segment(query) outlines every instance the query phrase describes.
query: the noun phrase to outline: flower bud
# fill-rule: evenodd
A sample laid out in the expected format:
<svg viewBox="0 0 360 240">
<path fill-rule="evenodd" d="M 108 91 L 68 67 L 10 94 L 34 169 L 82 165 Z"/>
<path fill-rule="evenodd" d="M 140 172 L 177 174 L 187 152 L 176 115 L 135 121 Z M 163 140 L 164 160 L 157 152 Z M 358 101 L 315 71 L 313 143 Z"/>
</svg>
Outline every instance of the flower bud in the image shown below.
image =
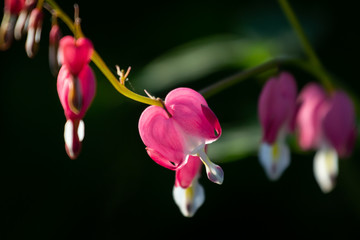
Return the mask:
<svg viewBox="0 0 360 240">
<path fill-rule="evenodd" d="M 42 11 L 37 8 L 36 8 L 32 10 L 32 11 L 29 18 L 29 22 L 28 33 L 25 45 L 25 49 L 27 54 L 29 58 L 32 58 L 37 53 L 40 41 L 41 35 L 43 16 L 43 15 Z"/>
<path fill-rule="evenodd" d="M 58 60 L 58 56 L 59 42 L 62 36 L 61 30 L 57 24 L 56 24 L 52 26 L 49 36 L 49 63 L 50 69 L 53 75 L 55 76 L 57 75 L 60 68 L 60 64 Z"/>
</svg>

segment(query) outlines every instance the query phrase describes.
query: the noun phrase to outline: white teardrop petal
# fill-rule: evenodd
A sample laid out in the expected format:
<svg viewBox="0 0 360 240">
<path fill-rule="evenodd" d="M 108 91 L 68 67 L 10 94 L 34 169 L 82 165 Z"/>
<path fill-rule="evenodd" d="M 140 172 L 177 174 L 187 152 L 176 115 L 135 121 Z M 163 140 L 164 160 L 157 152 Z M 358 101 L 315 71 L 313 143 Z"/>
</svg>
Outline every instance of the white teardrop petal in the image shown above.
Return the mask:
<svg viewBox="0 0 360 240">
<path fill-rule="evenodd" d="M 205 195 L 203 187 L 199 184 L 197 179 L 194 179 L 194 180 L 191 186 L 185 189 L 179 186 L 178 187 L 174 186 L 173 191 L 173 197 L 175 202 L 179 208 L 182 214 L 186 217 L 191 217 L 195 214 L 199 207 L 203 204 L 205 199 Z"/>
<path fill-rule="evenodd" d="M 78 137 L 80 142 L 82 142 L 84 138 L 85 134 L 85 125 L 83 120 L 81 120 L 79 121 L 78 132 L 77 130 L 78 134 Z"/>
<path fill-rule="evenodd" d="M 336 151 L 332 148 L 323 147 L 319 150 L 318 150 L 314 158 L 314 167 L 313 169 L 315 178 L 321 189 L 324 193 L 329 193 L 334 187 L 336 183 L 336 179 L 338 174 L 338 156 Z"/>
<path fill-rule="evenodd" d="M 265 142 L 260 145 L 259 154 L 259 161 L 263 168 L 268 178 L 273 181 L 278 180 L 290 163 L 290 152 L 288 147 L 284 141 L 278 141 L 273 144 L 272 146 Z"/>
<path fill-rule="evenodd" d="M 73 150 L 73 126 L 74 128 L 73 123 L 71 120 L 67 120 L 64 127 L 64 137 L 65 143 L 67 147 L 70 152 L 71 155 L 73 155 L 72 148 Z"/>
</svg>

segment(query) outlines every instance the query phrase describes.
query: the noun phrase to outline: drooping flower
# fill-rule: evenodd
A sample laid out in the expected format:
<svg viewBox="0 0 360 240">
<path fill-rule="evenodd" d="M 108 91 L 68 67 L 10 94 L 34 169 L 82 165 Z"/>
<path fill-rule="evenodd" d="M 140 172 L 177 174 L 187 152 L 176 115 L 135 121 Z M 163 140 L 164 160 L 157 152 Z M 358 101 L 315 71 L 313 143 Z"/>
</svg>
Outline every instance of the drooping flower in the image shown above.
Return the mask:
<svg viewBox="0 0 360 240">
<path fill-rule="evenodd" d="M 259 160 L 264 169 L 266 174 L 270 180 L 277 180 L 290 163 L 290 152 L 285 140 L 287 134 L 293 130 L 293 120 L 296 109 L 296 96 L 297 90 L 296 83 L 292 75 L 286 72 L 282 72 L 279 76 L 269 79 L 263 88 L 259 98 L 258 107 L 258 113 L 263 132 L 262 143 L 259 150 Z"/>
<path fill-rule="evenodd" d="M 350 154 L 354 145 L 356 135 L 355 116 L 354 108 L 351 100 L 344 91 L 336 91 L 330 97 L 326 94 L 322 87 L 314 83 L 310 83 L 303 89 L 299 95 L 298 101 L 300 105 L 296 118 L 296 123 L 298 134 L 299 145 L 303 150 L 316 149 L 317 151 L 314 158 L 314 175 L 321 189 L 325 193 L 329 192 L 334 188 L 338 172 L 338 157 L 344 157 Z"/>
<path fill-rule="evenodd" d="M 205 199 L 205 194 L 203 188 L 198 181 L 198 179 L 200 176 L 202 164 L 200 158 L 196 156 L 189 156 L 187 163 L 182 167 L 176 171 L 175 184 L 173 188 L 173 197 L 175 202 L 178 206 L 182 214 L 187 217 L 192 217 L 203 203 Z"/>
<path fill-rule="evenodd" d="M 21 11 L 17 20 L 16 23 L 14 31 L 14 36 L 16 40 L 20 40 L 26 33 L 28 29 L 29 25 L 29 19 L 32 12 L 35 8 L 37 4 L 37 0 L 25 0 L 25 4 Z"/>
<path fill-rule="evenodd" d="M 198 156 L 205 165 L 208 178 L 212 181 L 219 184 L 223 183 L 223 173 L 222 168 L 210 161 L 205 152 L 205 146 L 217 140 L 221 134 L 221 129 L 220 124 L 215 114 L 211 111 L 202 95 L 192 89 L 186 88 L 177 88 L 169 93 L 166 97 L 164 103 L 164 108 L 157 106 L 150 106 L 144 110 L 139 120 L 139 128 L 140 136 L 146 147 L 147 152 L 152 159 L 161 166 L 174 170 L 181 169 L 187 162 L 191 160 L 190 156 Z"/>
<path fill-rule="evenodd" d="M 4 3 L 4 13 L 0 29 L 0 50 L 4 50 L 8 49 L 13 40 L 14 36 L 14 30 L 17 19 L 20 12 L 24 7 L 25 3 L 25 0 L 5 0 Z"/>
<path fill-rule="evenodd" d="M 43 13 L 40 9 L 36 8 L 34 9 L 33 9 L 30 15 L 29 20 L 28 32 L 26 41 L 25 45 L 25 49 L 28 56 L 30 58 L 34 57 L 38 50 L 39 45 L 41 37 L 42 26 L 43 18 Z"/>
<path fill-rule="evenodd" d="M 94 97 L 96 89 L 96 83 L 94 74 L 88 63 L 90 59 L 92 51 L 92 45 L 87 45 L 89 49 L 86 51 L 79 51 L 74 54 L 71 50 L 69 54 L 68 48 L 69 50 L 68 40 L 65 41 L 67 48 L 62 45 L 65 42 L 61 40 L 59 53 L 65 61 L 63 61 L 63 64 L 59 72 L 57 80 L 57 90 L 67 121 L 65 125 L 64 132 L 65 146 L 67 153 L 71 159 L 75 159 L 81 151 L 81 143 L 84 137 L 84 124 L 82 120 Z M 68 36 L 66 39 L 71 39 L 73 46 L 75 49 L 79 46 L 83 46 L 82 44 L 85 40 L 81 40 L 78 44 L 78 40 Z M 86 39 L 86 42 L 91 42 Z"/>
<path fill-rule="evenodd" d="M 57 75 L 59 70 L 60 66 L 58 55 L 59 45 L 62 34 L 60 28 L 58 24 L 54 24 L 51 29 L 49 36 L 49 66 L 52 73 L 55 77 Z"/>
</svg>

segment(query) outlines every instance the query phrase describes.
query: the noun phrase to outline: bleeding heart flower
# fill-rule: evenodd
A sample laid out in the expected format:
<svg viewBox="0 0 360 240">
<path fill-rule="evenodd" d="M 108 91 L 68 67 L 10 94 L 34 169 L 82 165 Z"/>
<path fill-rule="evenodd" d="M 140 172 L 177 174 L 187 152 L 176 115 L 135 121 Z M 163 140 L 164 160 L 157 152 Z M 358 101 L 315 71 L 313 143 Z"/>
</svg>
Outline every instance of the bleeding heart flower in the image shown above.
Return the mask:
<svg viewBox="0 0 360 240">
<path fill-rule="evenodd" d="M 338 172 L 338 156 L 343 157 L 350 154 L 354 145 L 356 135 L 355 116 L 355 111 L 351 99 L 343 91 L 337 91 L 330 96 L 328 96 L 320 85 L 313 83 L 309 83 L 300 93 L 298 101 L 300 105 L 296 118 L 296 124 L 298 131 L 299 146 L 304 150 L 317 149 L 317 152 L 314 158 L 314 175 L 321 189 L 324 193 L 328 193 L 334 188 Z"/>
<path fill-rule="evenodd" d="M 42 24 L 43 20 L 43 12 L 37 8 L 36 8 L 32 10 L 32 11 L 29 18 L 29 24 L 27 37 L 25 45 L 25 49 L 28 56 L 28 57 L 32 58 L 37 53 L 41 37 Z"/>
<path fill-rule="evenodd" d="M 205 152 L 205 145 L 215 141 L 221 136 L 221 128 L 218 119 L 208 106 L 204 98 L 197 92 L 188 88 L 177 88 L 169 93 L 166 97 L 164 103 L 164 108 L 156 106 L 150 106 L 144 110 L 139 120 L 139 130 L 141 139 L 147 147 L 146 149 L 150 157 L 157 163 L 169 169 L 176 170 L 180 168 L 189 161 L 189 156 L 198 156 L 205 165 L 208 177 L 212 181 L 219 184 L 223 183 L 223 172 L 221 168 L 210 161 Z"/>
<path fill-rule="evenodd" d="M 96 88 L 96 83 L 94 75 L 91 69 L 88 65 L 85 65 L 78 75 L 74 76 L 69 70 L 67 65 L 63 65 L 59 72 L 57 82 L 57 91 L 67 120 L 64 131 L 64 135 L 66 150 L 71 159 L 75 159 L 81 151 L 81 142 L 84 137 L 84 124 L 82 120 L 94 97 Z"/>
<path fill-rule="evenodd" d="M 290 163 L 290 152 L 285 142 L 286 135 L 293 130 L 293 122 L 294 114 L 296 111 L 296 96 L 297 90 L 296 83 L 292 75 L 286 72 L 282 72 L 279 76 L 269 79 L 263 88 L 259 98 L 258 107 L 258 113 L 263 132 L 263 137 L 259 152 L 259 160 L 270 180 L 277 180 Z"/>
<path fill-rule="evenodd" d="M 49 63 L 50 69 L 54 76 L 56 76 L 58 73 L 60 66 L 58 55 L 59 43 L 62 36 L 62 34 L 59 25 L 55 24 L 54 24 L 51 29 L 49 36 Z"/>
<path fill-rule="evenodd" d="M 4 50 L 8 49 L 11 44 L 14 37 L 14 31 L 17 19 L 20 12 L 24 7 L 25 3 L 25 0 L 5 0 L 4 3 L 4 13 L 0 29 L 0 50 Z"/>
<path fill-rule="evenodd" d="M 68 68 L 73 75 L 77 75 L 83 68 L 83 67 L 89 63 L 93 52 L 93 46 L 90 40 L 86 38 L 82 38 L 76 39 L 71 36 L 65 36 L 60 40 L 59 53 L 59 58 L 61 63 L 68 66 Z"/>
<path fill-rule="evenodd" d="M 175 202 L 178 206 L 183 215 L 187 217 L 191 217 L 195 214 L 197 210 L 203 203 L 205 199 L 205 195 L 203 187 L 199 184 L 198 179 L 200 175 L 202 163 L 200 158 L 196 156 L 189 156 L 187 163 L 182 167 L 176 171 L 175 184 L 173 188 L 173 197 Z"/>
</svg>

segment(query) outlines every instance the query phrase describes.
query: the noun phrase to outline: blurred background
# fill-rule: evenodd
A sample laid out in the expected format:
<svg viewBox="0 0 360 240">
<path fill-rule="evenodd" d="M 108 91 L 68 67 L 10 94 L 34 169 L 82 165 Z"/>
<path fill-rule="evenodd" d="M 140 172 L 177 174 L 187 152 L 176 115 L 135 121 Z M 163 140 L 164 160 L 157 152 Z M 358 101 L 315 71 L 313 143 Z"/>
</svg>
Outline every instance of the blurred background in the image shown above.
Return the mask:
<svg viewBox="0 0 360 240">
<path fill-rule="evenodd" d="M 127 99 L 117 92 L 92 63 L 97 79 L 97 95 L 84 120 L 86 131 L 82 152 L 77 160 L 73 161 L 68 158 L 64 149 L 63 130 L 65 119 L 56 91 L 56 79 L 51 75 L 48 65 L 48 35 L 51 23 L 49 15 L 46 11 L 40 49 L 34 59 L 28 59 L 24 50 L 24 40 L 15 42 L 9 50 L 0 53 L 1 159 L 0 163 L 1 189 L 0 218 L 2 222 L 0 229 L 0 239 L 109 239 L 153 237 L 231 236 L 236 237 L 257 236 L 303 238 L 311 234 L 347 237 L 358 235 L 360 219 L 360 181 L 359 140 L 351 158 L 340 160 L 340 170 L 336 188 L 329 194 L 322 193 L 313 176 L 312 163 L 314 152 L 301 153 L 293 143 L 292 163 L 278 182 L 269 182 L 257 158 L 257 150 L 261 135 L 257 115 L 257 99 L 262 86 L 269 74 L 248 79 L 206 100 L 218 117 L 223 128 L 223 136 L 209 147 L 209 157 L 223 168 L 226 176 L 223 185 L 219 186 L 208 181 L 204 172 L 200 182 L 205 188 L 206 201 L 193 218 L 189 219 L 182 216 L 172 197 L 175 173 L 155 164 L 147 155 L 137 129 L 138 119 L 146 105 Z M 133 67 L 126 86 L 141 95 L 145 89 L 155 96 L 164 98 L 171 89 L 182 86 L 200 90 L 212 83 L 277 56 L 305 57 L 298 41 L 276 1 L 167 1 L 98 1 L 94 2 L 78 0 L 83 31 L 115 74 L 115 64 L 122 68 Z M 290 1 L 321 60 L 340 85 L 359 97 L 358 64 L 360 38 L 356 8 L 348 4 L 323 0 L 307 2 L 296 0 Z M 285 68 L 296 76 L 299 89 L 314 78 L 298 69 Z M 73 16 L 73 1 L 57 1 L 68 15 Z M 71 33 L 61 24 L 64 34 Z"/>
</svg>

